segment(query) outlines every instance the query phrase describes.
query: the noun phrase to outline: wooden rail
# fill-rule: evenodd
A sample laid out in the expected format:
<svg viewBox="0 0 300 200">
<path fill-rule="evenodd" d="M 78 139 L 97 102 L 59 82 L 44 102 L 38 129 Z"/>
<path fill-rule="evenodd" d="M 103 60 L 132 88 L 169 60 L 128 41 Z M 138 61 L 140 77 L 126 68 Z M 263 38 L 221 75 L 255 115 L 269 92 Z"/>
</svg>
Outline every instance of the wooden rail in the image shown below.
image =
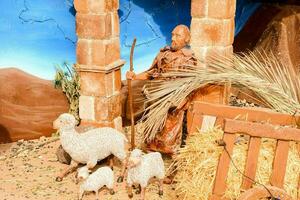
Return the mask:
<svg viewBox="0 0 300 200">
<path fill-rule="evenodd" d="M 187 115 L 188 127 L 188 132 L 191 133 L 195 132 L 197 128 L 202 128 L 211 123 L 210 118 L 215 117 L 214 125 L 221 124 L 224 131 L 223 139 L 226 148 L 221 154 L 218 165 L 212 194 L 209 200 L 227 200 L 224 196 L 227 187 L 226 182 L 230 165 L 230 158 L 232 154 L 236 138 L 236 134 L 242 134 L 250 136 L 244 174 L 247 175 L 243 177 L 241 188 L 247 191 L 238 200 L 253 200 L 259 198 L 267 198 L 272 196 L 263 188 L 252 188 L 253 182 L 255 178 L 261 142 L 261 138 L 269 138 L 277 140 L 273 164 L 272 174 L 270 180 L 271 186 L 268 187 L 272 194 L 278 195 L 284 199 L 292 199 L 282 188 L 284 183 L 290 141 L 300 141 L 300 129 L 295 128 L 299 123 L 300 115 L 294 116 L 286 114 L 277 113 L 267 109 L 251 108 L 243 108 L 195 101 L 190 108 Z M 300 178 L 299 183 L 300 186 Z"/>
<path fill-rule="evenodd" d="M 253 181 L 255 178 L 256 172 L 258 159 L 259 155 L 260 146 L 261 142 L 261 138 L 255 137 L 251 137 L 250 139 L 247 156 L 245 170 L 245 174 L 248 178 L 244 177 L 243 178 L 242 184 L 241 188 L 245 190 L 250 189 L 253 184 L 253 183 L 249 178 L 251 178 Z"/>
<path fill-rule="evenodd" d="M 292 140 L 295 141 L 300 141 L 300 129 L 293 128 L 287 127 L 276 126 L 269 124 L 264 124 L 249 122 L 234 120 L 229 119 L 225 119 L 225 121 L 224 132 L 233 134 L 240 133 L 246 134 L 252 137 L 259 137 L 270 138 L 280 140 L 284 140 L 288 141 Z"/>
<path fill-rule="evenodd" d="M 279 125 L 297 125 L 300 121 L 300 116 L 298 115 L 293 116 L 293 115 L 279 113 L 273 111 L 269 109 L 257 108 L 235 107 L 226 105 L 206 103 L 207 102 L 194 101 L 190 107 L 188 113 L 187 124 L 188 128 L 188 132 L 191 133 L 195 132 L 201 126 L 203 118 L 203 115 L 207 115 L 216 116 L 220 119 L 238 119 L 253 122 L 265 122 L 270 124 Z"/>
<path fill-rule="evenodd" d="M 213 200 L 218 199 L 218 196 L 222 196 L 225 193 L 226 189 L 226 181 L 228 172 L 230 165 L 230 157 L 228 156 L 228 152 L 230 156 L 231 155 L 233 151 L 234 144 L 236 136 L 237 135 L 229 134 L 224 134 L 224 135 L 223 139 L 226 144 L 227 152 L 225 151 L 222 152 L 217 169 L 216 178 L 214 185 L 213 194 L 215 194 L 216 195 L 212 198 L 210 199 Z"/>
</svg>

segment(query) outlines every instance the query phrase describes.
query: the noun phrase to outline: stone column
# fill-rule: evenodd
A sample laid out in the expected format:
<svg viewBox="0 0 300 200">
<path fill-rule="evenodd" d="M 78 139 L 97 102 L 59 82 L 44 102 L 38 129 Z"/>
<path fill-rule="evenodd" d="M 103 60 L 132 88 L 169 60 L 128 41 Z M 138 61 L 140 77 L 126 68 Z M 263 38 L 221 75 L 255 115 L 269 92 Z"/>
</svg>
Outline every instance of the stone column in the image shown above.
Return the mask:
<svg viewBox="0 0 300 200">
<path fill-rule="evenodd" d="M 76 54 L 77 56 L 77 70 L 80 76 L 80 81 L 81 87 L 79 103 L 79 113 L 82 125 L 91 125 L 99 127 L 104 126 L 108 126 L 118 128 L 122 127 L 120 95 L 121 83 L 121 73 L 120 69 L 124 63 L 120 58 L 119 22 L 119 19 L 117 11 L 119 7 L 119 0 L 75 0 L 74 4 L 77 12 L 76 17 L 76 31 L 78 38 Z"/>
<path fill-rule="evenodd" d="M 205 63 L 207 58 L 213 53 L 216 52 L 224 55 L 228 54 L 232 54 L 233 50 L 232 44 L 234 39 L 234 20 L 236 4 L 236 0 L 191 0 L 191 14 L 192 18 L 191 25 L 191 46 L 199 60 Z"/>
<path fill-rule="evenodd" d="M 191 48 L 195 53 L 196 57 L 200 60 L 200 64 L 206 67 L 207 58 L 215 53 L 227 56 L 228 55 L 232 55 L 233 51 L 232 43 L 233 45 L 235 27 L 234 20 L 236 5 L 236 0 L 191 0 L 191 14 L 192 18 L 191 25 Z M 205 95 L 209 102 L 218 102 L 224 104 L 228 104 L 229 100 L 230 92 L 230 82 L 223 87 L 214 87 L 207 93 Z M 200 94 L 199 99 L 203 98 Z"/>
</svg>

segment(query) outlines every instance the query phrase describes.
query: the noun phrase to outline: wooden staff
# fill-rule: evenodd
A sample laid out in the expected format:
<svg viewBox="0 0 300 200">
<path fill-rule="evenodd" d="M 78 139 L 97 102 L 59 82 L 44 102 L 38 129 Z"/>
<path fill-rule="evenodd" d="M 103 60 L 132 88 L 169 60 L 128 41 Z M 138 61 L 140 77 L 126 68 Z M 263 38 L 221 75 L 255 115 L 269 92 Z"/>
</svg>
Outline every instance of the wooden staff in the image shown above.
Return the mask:
<svg viewBox="0 0 300 200">
<path fill-rule="evenodd" d="M 128 89 L 128 97 L 130 109 L 131 119 L 131 149 L 133 150 L 135 147 L 135 134 L 134 119 L 133 102 L 133 96 L 132 91 L 131 80 L 129 79 L 127 79 Z M 130 70 L 132 73 L 133 69 L 133 54 L 136 42 L 136 38 L 134 38 L 131 48 L 130 55 Z"/>
</svg>

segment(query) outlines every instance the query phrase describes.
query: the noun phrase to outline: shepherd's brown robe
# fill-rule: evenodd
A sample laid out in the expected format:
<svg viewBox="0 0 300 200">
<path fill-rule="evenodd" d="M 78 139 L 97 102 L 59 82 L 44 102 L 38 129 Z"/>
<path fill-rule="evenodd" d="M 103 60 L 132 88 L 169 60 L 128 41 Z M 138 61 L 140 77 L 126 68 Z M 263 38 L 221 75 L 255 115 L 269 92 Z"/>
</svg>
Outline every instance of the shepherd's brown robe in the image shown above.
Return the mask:
<svg viewBox="0 0 300 200">
<path fill-rule="evenodd" d="M 169 112 L 164 128 L 158 133 L 157 133 L 155 138 L 152 142 L 148 144 L 149 150 L 159 151 L 159 152 L 172 154 L 176 148 L 180 145 L 181 141 L 182 133 L 182 124 L 184 116 L 184 110 L 178 110 L 173 113 Z M 151 65 L 150 69 L 146 71 L 151 79 L 161 79 L 160 74 L 167 71 L 170 69 L 184 68 L 185 65 L 197 65 L 197 60 L 194 55 L 192 50 L 188 48 L 184 48 L 180 50 L 176 51 L 172 51 L 170 47 L 166 46 L 167 47 L 162 48 Z M 142 90 L 144 85 L 147 81 L 134 80 L 132 81 L 133 95 L 134 103 L 133 108 L 135 115 L 135 117 L 139 117 L 144 112 L 144 108 L 145 97 Z M 124 87 L 122 88 L 123 116 L 130 120 L 130 112 L 128 104 L 126 98 L 128 89 L 124 83 Z"/>
</svg>

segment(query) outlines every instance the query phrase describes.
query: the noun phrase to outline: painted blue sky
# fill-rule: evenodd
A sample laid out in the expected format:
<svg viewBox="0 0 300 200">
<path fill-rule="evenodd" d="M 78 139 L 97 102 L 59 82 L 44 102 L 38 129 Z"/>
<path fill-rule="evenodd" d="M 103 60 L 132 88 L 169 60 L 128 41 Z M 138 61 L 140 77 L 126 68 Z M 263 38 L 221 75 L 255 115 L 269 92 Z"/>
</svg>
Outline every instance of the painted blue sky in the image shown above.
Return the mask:
<svg viewBox="0 0 300 200">
<path fill-rule="evenodd" d="M 72 63 L 76 61 L 75 48 L 76 36 L 74 32 L 75 28 L 75 22 L 74 17 L 69 11 L 71 5 L 66 0 L 26 0 L 0 0 L 0 7 L 1 11 L 0 18 L 0 42 L 1 46 L 0 51 L 0 67 L 16 67 L 42 78 L 49 79 L 53 79 L 55 70 L 54 66 L 65 61 Z M 70 38 L 70 40 L 64 38 L 66 37 Z"/>
<path fill-rule="evenodd" d="M 55 65 L 65 62 L 72 64 L 76 62 L 76 42 L 74 9 L 72 0 L 0 0 L 0 7 L 1 11 L 0 18 L 0 68 L 7 67 L 17 67 L 27 72 L 45 79 L 53 79 L 55 70 Z M 174 0 L 120 0 L 120 8 L 119 12 L 121 35 L 120 33 L 121 47 L 121 57 L 128 63 L 122 68 L 123 76 L 128 69 L 130 46 L 134 37 L 138 38 L 134 56 L 134 63 L 135 71 L 139 72 L 143 71 L 149 67 L 160 48 L 170 43 L 171 30 L 178 24 L 190 25 L 190 1 Z M 240 20 L 238 27 L 243 24 L 246 20 Z M 249 0 L 238 0 L 244 4 Z M 241 19 L 244 13 L 245 9 L 238 18 Z M 247 12 L 248 16 L 252 15 Z"/>
<path fill-rule="evenodd" d="M 174 27 L 179 24 L 184 24 L 188 26 L 190 25 L 191 18 L 190 13 L 190 1 L 175 0 L 164 0 L 166 1 L 156 0 L 147 1 L 145 0 L 120 0 L 120 8 L 119 12 L 121 33 L 120 37 L 121 41 L 121 57 L 126 60 L 126 64 L 121 71 L 126 72 L 129 68 L 129 56 L 131 44 L 135 36 L 137 38 L 137 42 L 134 55 L 134 69 L 137 73 L 143 71 L 151 65 L 154 58 L 161 48 L 170 43 L 171 37 L 171 32 Z"/>
</svg>

